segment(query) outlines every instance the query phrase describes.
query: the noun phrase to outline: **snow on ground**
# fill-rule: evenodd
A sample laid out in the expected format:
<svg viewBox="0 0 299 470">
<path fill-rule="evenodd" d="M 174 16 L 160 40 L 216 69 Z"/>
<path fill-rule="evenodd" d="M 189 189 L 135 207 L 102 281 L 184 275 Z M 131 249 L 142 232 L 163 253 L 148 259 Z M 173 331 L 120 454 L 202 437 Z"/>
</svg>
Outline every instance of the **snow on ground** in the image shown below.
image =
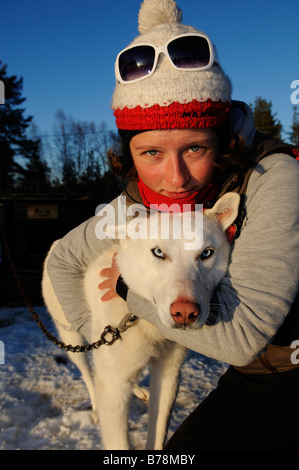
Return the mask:
<svg viewBox="0 0 299 470">
<path fill-rule="evenodd" d="M 25 307 L 11 308 L 1 307 L 0 315 L 0 346 L 4 346 L 4 358 L 0 356 L 0 450 L 102 450 L 100 438 L 97 427 L 90 422 L 90 403 L 87 391 L 76 366 L 67 359 L 66 353 L 62 351 L 45 337 Z M 169 436 L 217 384 L 219 377 L 227 369 L 226 365 L 195 353 L 190 353 L 183 364 L 180 388 L 170 424 Z M 131 440 L 135 449 L 143 449 L 145 444 L 147 425 L 147 403 L 133 396 L 129 422 Z M 55 331 L 43 306 L 36 309 L 41 318 L 51 331 Z M 146 369 L 141 377 L 141 385 L 148 386 L 148 372 Z"/>
</svg>

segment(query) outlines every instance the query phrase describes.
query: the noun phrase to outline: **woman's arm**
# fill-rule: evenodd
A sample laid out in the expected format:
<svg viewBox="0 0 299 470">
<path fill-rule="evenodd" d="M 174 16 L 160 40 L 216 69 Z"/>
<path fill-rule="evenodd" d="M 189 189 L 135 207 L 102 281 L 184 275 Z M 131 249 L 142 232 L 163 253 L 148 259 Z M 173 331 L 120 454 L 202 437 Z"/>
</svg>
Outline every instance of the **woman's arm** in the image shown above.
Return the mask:
<svg viewBox="0 0 299 470">
<path fill-rule="evenodd" d="M 115 240 L 104 238 L 100 239 L 98 232 L 100 215 L 91 218 L 71 231 L 60 240 L 52 251 L 47 263 L 46 268 L 56 295 L 68 320 L 74 329 L 79 330 L 83 335 L 87 337 L 89 329 L 90 317 L 90 311 L 86 300 L 84 288 L 84 276 L 88 267 L 95 259 L 99 255 L 111 247 Z M 116 220 L 111 220 L 112 224 L 116 224 L 118 219 L 118 211 L 119 207 L 118 198 L 108 205 L 111 211 L 110 218 L 111 219 L 114 211 Z"/>
<path fill-rule="evenodd" d="M 265 158 L 258 164 L 249 181 L 246 204 L 247 214 L 246 223 L 234 246 L 229 271 L 217 289 L 213 301 L 219 304 L 218 314 L 219 319 L 213 327 L 206 325 L 199 330 L 189 330 L 170 329 L 163 327 L 159 321 L 156 310 L 152 304 L 139 297 L 129 290 L 127 298 L 129 311 L 155 324 L 166 337 L 200 353 L 237 366 L 247 365 L 268 345 L 287 315 L 298 291 L 299 279 L 299 165 L 296 160 L 286 155 L 276 155 Z"/>
</svg>

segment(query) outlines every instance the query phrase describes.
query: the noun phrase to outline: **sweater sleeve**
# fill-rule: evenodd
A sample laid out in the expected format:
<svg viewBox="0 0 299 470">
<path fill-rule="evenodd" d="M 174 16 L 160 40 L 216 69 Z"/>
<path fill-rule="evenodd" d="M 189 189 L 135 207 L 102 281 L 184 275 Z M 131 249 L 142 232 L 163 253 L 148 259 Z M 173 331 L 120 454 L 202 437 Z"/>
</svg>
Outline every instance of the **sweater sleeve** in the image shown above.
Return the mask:
<svg viewBox="0 0 299 470">
<path fill-rule="evenodd" d="M 67 319 L 71 324 L 72 328 L 80 332 L 88 339 L 90 326 L 91 314 L 85 295 L 84 284 L 84 279 L 85 273 L 88 267 L 94 260 L 98 256 L 111 247 L 111 245 L 116 241 L 108 238 L 101 238 L 97 232 L 99 228 L 98 224 L 101 218 L 101 213 L 105 219 L 106 212 L 103 204 L 103 211 L 83 223 L 66 234 L 56 245 L 53 249 L 48 259 L 46 268 L 57 298 L 61 305 Z M 111 224 L 115 223 L 113 215 L 118 218 L 118 198 L 108 205 L 111 211 L 110 218 Z"/>
<path fill-rule="evenodd" d="M 185 330 L 166 328 L 160 324 L 155 307 L 150 302 L 146 302 L 129 290 L 127 298 L 128 307 L 131 312 L 155 324 L 166 337 L 202 354 L 233 365 L 240 366 L 246 365 L 256 358 L 267 346 L 286 317 L 298 291 L 299 280 L 299 163 L 294 159 L 282 153 L 265 158 L 259 163 L 250 177 L 245 204 L 247 213 L 246 220 L 240 236 L 235 242 L 232 252 L 229 270 L 215 292 L 213 300 L 214 312 L 217 316 L 213 325 L 204 325 L 200 330 L 185 329 Z"/>
</svg>

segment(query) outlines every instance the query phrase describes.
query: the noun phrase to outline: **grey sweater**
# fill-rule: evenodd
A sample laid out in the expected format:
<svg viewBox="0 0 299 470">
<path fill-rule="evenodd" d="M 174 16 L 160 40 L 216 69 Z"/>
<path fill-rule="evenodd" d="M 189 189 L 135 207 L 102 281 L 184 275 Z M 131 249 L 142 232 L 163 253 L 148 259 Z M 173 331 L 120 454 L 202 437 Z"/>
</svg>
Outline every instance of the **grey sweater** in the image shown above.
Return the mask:
<svg viewBox="0 0 299 470">
<path fill-rule="evenodd" d="M 236 366 L 244 366 L 256 358 L 269 344 L 287 315 L 299 289 L 299 163 L 291 157 L 283 154 L 263 158 L 250 177 L 245 201 L 247 214 L 245 224 L 238 239 L 234 243 L 231 260 L 227 274 L 220 284 L 215 294 L 214 302 L 219 304 L 218 315 L 220 320 L 213 326 L 204 325 L 200 330 L 187 329 L 183 330 L 166 328 L 161 325 L 154 305 L 136 295 L 131 289 L 128 293 L 127 304 L 130 311 L 156 325 L 166 337 L 202 354 Z M 59 301 L 69 322 L 89 340 L 90 336 L 90 312 L 84 295 L 83 280 L 86 269 L 94 259 L 111 245 L 112 241 L 108 239 L 100 240 L 96 237 L 95 230 L 99 218 L 95 216 L 70 232 L 58 243 L 49 260 L 47 267 L 49 275 Z M 112 204 L 117 205 L 117 199 Z"/>
<path fill-rule="evenodd" d="M 247 191 L 246 206 L 247 213 L 246 222 L 240 236 L 235 242 L 232 252 L 229 270 L 217 289 L 213 300 L 219 304 L 218 315 L 221 320 L 212 326 L 204 326 L 199 330 L 189 330 L 167 329 L 161 326 L 154 307 L 129 291 L 127 299 L 128 309 L 133 313 L 155 324 L 167 338 L 182 344 L 191 349 L 213 358 L 238 366 L 247 365 L 261 353 L 271 341 L 288 313 L 299 288 L 299 163 L 294 159 L 286 155 L 279 154 L 263 159 L 250 178 Z"/>
</svg>

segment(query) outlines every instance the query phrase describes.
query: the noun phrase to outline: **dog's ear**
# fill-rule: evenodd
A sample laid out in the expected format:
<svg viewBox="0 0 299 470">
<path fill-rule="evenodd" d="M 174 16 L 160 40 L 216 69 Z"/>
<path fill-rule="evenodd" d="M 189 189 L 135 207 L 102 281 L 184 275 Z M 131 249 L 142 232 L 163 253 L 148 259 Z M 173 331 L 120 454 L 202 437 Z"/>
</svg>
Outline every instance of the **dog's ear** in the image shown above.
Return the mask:
<svg viewBox="0 0 299 470">
<path fill-rule="evenodd" d="M 127 224 L 123 224 L 119 225 L 107 225 L 104 229 L 105 235 L 106 233 L 107 238 L 112 239 L 126 239 L 127 237 Z"/>
<path fill-rule="evenodd" d="M 237 193 L 230 192 L 225 194 L 220 198 L 218 200 L 215 204 L 211 209 L 207 209 L 204 211 L 204 215 L 211 219 L 216 220 L 222 227 L 224 231 L 233 223 L 236 218 L 238 214 L 239 205 L 240 201 L 240 195 Z"/>
<path fill-rule="evenodd" d="M 133 217 L 125 223 L 120 224 L 116 225 L 107 225 L 104 230 L 108 238 L 123 240 L 126 239 L 148 239 L 148 219 L 146 211 L 141 212 L 139 211 L 137 216 Z"/>
<path fill-rule="evenodd" d="M 129 238 L 133 239 L 140 238 L 143 233 L 147 228 L 147 210 L 140 204 L 134 204 L 128 207 L 125 206 L 125 211 L 121 211 L 120 213 L 116 213 L 113 204 L 101 204 L 96 211 L 96 215 L 99 219 L 96 224 L 95 231 L 97 238 L 102 239 L 108 238 L 122 240 Z M 147 238 L 146 236 L 142 238 Z"/>
</svg>

